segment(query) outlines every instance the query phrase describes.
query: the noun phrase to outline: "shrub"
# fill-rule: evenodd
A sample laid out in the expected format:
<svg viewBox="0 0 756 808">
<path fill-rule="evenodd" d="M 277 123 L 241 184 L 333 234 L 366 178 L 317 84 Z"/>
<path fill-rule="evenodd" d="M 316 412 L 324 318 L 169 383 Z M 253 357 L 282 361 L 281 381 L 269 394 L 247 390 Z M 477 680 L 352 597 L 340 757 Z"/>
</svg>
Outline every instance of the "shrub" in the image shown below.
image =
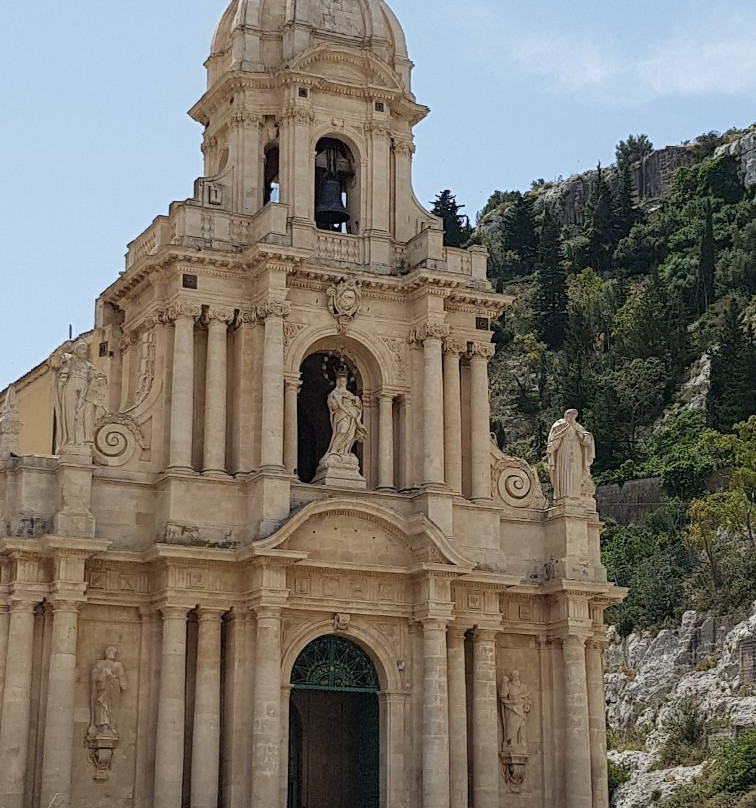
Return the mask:
<svg viewBox="0 0 756 808">
<path fill-rule="evenodd" d="M 622 785 L 628 782 L 631 776 L 629 771 L 626 767 L 609 760 L 608 765 L 609 797 L 612 797 L 616 790 Z"/>
<path fill-rule="evenodd" d="M 735 739 L 724 744 L 718 754 L 718 772 L 715 782 L 719 790 L 731 793 L 744 793 L 756 787 L 756 731 L 752 731 L 741 734 Z"/>
<path fill-rule="evenodd" d="M 691 698 L 684 698 L 670 714 L 663 725 L 668 736 L 660 751 L 657 767 L 663 769 L 678 766 L 692 766 L 701 763 L 705 758 L 707 749 L 706 726 L 704 718 L 701 713 L 697 702 Z"/>
</svg>

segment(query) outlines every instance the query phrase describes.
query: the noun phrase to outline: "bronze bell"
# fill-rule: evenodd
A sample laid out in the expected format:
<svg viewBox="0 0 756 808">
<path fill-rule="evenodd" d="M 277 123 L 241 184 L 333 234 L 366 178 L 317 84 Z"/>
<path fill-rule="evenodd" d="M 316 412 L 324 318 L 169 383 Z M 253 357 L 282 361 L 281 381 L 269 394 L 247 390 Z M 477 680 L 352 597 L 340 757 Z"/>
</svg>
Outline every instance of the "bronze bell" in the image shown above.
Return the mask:
<svg viewBox="0 0 756 808">
<path fill-rule="evenodd" d="M 331 177 L 322 182 L 315 215 L 316 223 L 319 229 L 332 230 L 350 220 L 350 216 L 342 201 L 341 185 L 335 177 Z"/>
</svg>

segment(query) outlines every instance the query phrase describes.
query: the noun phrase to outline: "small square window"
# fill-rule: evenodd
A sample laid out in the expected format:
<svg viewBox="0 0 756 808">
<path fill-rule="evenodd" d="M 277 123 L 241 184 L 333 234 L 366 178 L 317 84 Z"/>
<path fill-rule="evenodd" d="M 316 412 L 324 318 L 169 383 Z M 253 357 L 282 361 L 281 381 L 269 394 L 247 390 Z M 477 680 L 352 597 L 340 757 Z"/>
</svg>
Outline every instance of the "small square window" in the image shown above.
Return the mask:
<svg viewBox="0 0 756 808">
<path fill-rule="evenodd" d="M 385 112 L 385 105 L 384 103 L 380 101 L 376 101 L 375 104 L 375 111 L 381 113 Z"/>
<path fill-rule="evenodd" d="M 476 320 L 476 329 L 483 331 L 491 331 L 490 324 L 490 320 L 486 318 L 478 317 Z"/>
<path fill-rule="evenodd" d="M 109 354 L 109 344 L 107 341 L 99 343 L 99 357 L 107 357 Z"/>
<path fill-rule="evenodd" d="M 183 274 L 183 288 L 187 289 L 196 290 L 198 289 L 198 279 L 197 275 L 187 274 Z"/>
<path fill-rule="evenodd" d="M 308 88 L 304 88 L 300 87 L 298 93 L 299 97 L 302 98 L 308 98 L 309 94 Z"/>
</svg>

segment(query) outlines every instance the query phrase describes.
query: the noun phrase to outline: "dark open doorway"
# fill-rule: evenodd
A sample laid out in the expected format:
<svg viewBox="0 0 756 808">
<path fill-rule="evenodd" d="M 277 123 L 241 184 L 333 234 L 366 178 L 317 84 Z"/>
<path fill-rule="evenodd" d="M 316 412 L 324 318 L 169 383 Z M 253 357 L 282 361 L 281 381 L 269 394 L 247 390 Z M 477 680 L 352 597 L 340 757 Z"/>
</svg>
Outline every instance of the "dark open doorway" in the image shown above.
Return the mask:
<svg viewBox="0 0 756 808">
<path fill-rule="evenodd" d="M 311 643 L 299 656 L 292 675 L 289 736 L 289 785 L 288 808 L 379 808 L 379 738 L 378 679 L 371 661 L 362 649 L 354 643 L 342 637 L 326 636 Z"/>
</svg>

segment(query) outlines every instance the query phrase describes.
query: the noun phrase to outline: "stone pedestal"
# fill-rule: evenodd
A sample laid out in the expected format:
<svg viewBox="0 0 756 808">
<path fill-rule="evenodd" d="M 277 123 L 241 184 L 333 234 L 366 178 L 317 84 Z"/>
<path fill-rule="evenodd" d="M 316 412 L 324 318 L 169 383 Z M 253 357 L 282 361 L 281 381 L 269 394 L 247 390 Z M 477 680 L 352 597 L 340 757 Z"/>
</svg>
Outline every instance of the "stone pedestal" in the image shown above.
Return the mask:
<svg viewBox="0 0 756 808">
<path fill-rule="evenodd" d="M 359 459 L 353 455 L 331 455 L 322 460 L 317 469 L 313 483 L 355 490 L 365 490 L 367 486 L 366 480 L 361 474 L 359 468 Z"/>
<path fill-rule="evenodd" d="M 54 514 L 53 527 L 54 533 L 59 536 L 70 537 L 93 538 L 95 534 L 95 519 L 90 509 L 91 503 L 92 479 L 93 468 L 91 447 L 72 448 L 68 447 L 61 456 L 57 470 L 58 482 L 58 496 L 59 510 Z"/>
</svg>

